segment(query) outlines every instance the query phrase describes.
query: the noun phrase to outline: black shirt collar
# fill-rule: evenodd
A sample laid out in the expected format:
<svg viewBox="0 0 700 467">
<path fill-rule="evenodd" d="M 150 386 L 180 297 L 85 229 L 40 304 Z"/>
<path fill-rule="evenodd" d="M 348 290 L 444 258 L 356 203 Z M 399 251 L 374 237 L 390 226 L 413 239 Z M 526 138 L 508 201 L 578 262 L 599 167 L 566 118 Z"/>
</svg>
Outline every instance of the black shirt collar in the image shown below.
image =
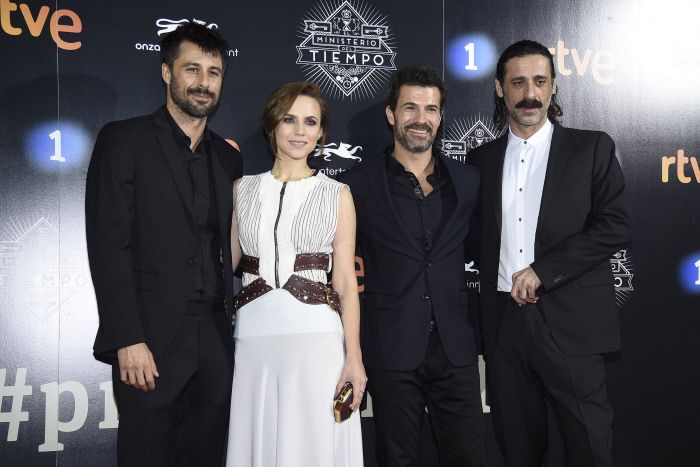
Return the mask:
<svg viewBox="0 0 700 467">
<path fill-rule="evenodd" d="M 402 176 L 407 171 L 403 165 L 393 156 L 393 147 L 388 147 L 385 153 L 387 160 L 387 170 L 390 176 Z M 438 181 L 442 179 L 442 173 L 444 172 L 443 165 L 440 154 L 433 151 L 432 156 L 434 163 L 433 173 L 427 176 L 428 181 L 433 185 L 435 181 Z"/>
<path fill-rule="evenodd" d="M 161 111 L 166 121 L 168 121 L 173 137 L 178 144 L 190 151 L 191 140 L 179 126 L 168 110 L 166 106 L 162 105 Z M 208 153 L 212 141 L 211 134 L 207 126 L 203 133 L 202 139 L 196 149 L 196 151 L 202 150 L 203 152 Z"/>
</svg>

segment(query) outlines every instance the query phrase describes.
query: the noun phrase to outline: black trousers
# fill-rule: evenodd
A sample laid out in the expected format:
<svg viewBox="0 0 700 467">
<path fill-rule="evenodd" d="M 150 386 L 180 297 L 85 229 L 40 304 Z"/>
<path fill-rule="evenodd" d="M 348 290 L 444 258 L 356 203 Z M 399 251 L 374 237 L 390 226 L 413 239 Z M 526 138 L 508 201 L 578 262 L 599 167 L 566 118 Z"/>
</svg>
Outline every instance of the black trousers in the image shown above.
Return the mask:
<svg viewBox="0 0 700 467">
<path fill-rule="evenodd" d="M 174 341 L 161 355 L 154 357 L 159 374 L 154 391 L 146 393 L 121 383 L 118 364 L 113 365 L 113 388 L 119 412 L 119 424 L 117 442 L 118 464 L 125 467 L 148 466 L 183 466 L 220 467 L 226 447 L 233 367 L 233 352 L 230 334 L 231 329 L 221 302 L 215 305 L 210 302 L 191 302 Z"/>
<path fill-rule="evenodd" d="M 613 467 L 612 452 L 613 409 L 607 397 L 604 362 L 602 355 L 571 357 L 561 351 L 553 339 L 547 324 L 536 304 L 519 307 L 507 294 L 499 294 L 499 310 L 501 322 L 494 352 L 486 362 L 487 389 L 498 443 L 508 467 L 540 467 L 544 462 L 548 444 L 547 404 L 553 409 L 565 443 L 566 463 L 567 467 Z"/>
<path fill-rule="evenodd" d="M 393 371 L 367 368 L 368 380 L 368 389 L 372 397 L 376 437 L 376 458 L 380 467 L 419 467 L 421 425 L 427 408 L 437 445 L 441 467 L 475 467 L 484 465 L 483 414 L 477 363 L 460 367 L 452 365 L 445 354 L 438 333 L 431 333 L 426 354 L 418 369 L 411 371 Z"/>
</svg>

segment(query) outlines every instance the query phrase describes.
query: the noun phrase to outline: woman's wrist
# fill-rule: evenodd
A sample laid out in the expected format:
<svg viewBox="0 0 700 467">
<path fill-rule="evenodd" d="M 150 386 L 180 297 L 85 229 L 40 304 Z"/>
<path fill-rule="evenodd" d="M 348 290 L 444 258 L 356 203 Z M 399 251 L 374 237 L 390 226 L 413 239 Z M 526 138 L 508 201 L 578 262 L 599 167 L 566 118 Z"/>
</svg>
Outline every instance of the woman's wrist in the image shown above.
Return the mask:
<svg viewBox="0 0 700 467">
<path fill-rule="evenodd" d="M 347 355 L 346 356 L 346 363 L 358 363 L 362 364 L 362 355 L 360 350 L 356 350 L 358 351 L 348 351 Z"/>
</svg>

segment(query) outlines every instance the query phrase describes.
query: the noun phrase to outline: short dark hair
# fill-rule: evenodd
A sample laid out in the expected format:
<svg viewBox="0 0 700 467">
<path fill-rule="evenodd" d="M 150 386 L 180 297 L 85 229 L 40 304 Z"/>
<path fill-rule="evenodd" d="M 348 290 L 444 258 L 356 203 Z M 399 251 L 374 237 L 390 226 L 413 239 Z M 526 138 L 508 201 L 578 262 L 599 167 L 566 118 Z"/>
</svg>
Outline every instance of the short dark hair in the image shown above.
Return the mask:
<svg viewBox="0 0 700 467">
<path fill-rule="evenodd" d="M 543 45 L 537 42 L 530 40 L 521 40 L 507 47 L 500 56 L 496 66 L 496 78 L 501 85 L 503 85 L 505 74 L 505 69 L 506 63 L 511 59 L 531 55 L 540 55 L 548 59 L 549 63 L 552 80 L 554 80 L 556 75 L 552 53 Z M 493 118 L 495 125 L 499 130 L 504 127 L 508 119 L 508 111 L 503 98 L 494 91 L 495 108 Z M 558 117 L 563 115 L 563 111 L 556 101 L 556 95 L 552 95 L 551 101 L 548 110 L 548 117 L 552 122 L 556 122 Z"/>
<path fill-rule="evenodd" d="M 183 24 L 161 38 L 160 47 L 161 62 L 165 64 L 172 70 L 174 62 L 179 57 L 179 47 L 182 42 L 187 41 L 193 43 L 201 48 L 205 53 L 215 55 L 221 57 L 223 69 L 225 70 L 227 63 L 229 47 L 227 41 L 222 38 L 218 31 L 192 21 Z"/>
<path fill-rule="evenodd" d="M 440 92 L 440 110 L 443 111 L 446 100 L 446 89 L 443 80 L 439 74 L 433 69 L 423 65 L 409 65 L 398 69 L 392 76 L 387 97 L 387 105 L 394 112 L 398 101 L 401 86 L 407 85 L 411 86 L 436 87 Z"/>
<path fill-rule="evenodd" d="M 322 130 L 321 140 L 317 143 L 322 147 L 324 146 L 327 133 L 328 123 L 328 109 L 327 104 L 321 93 L 319 85 L 312 82 L 294 82 L 283 85 L 275 90 L 268 98 L 262 116 L 263 127 L 268 144 L 273 156 L 276 156 L 277 146 L 274 133 L 275 129 L 282 119 L 292 106 L 298 96 L 307 96 L 316 100 L 319 104 L 321 121 L 319 123 Z"/>
</svg>

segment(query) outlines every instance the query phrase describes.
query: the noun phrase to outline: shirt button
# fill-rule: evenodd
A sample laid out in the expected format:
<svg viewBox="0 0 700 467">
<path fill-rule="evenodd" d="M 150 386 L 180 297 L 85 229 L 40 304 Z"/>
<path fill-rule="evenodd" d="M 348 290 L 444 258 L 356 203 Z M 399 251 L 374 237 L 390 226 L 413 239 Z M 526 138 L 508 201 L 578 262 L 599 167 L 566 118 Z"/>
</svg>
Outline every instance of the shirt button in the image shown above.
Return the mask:
<svg viewBox="0 0 700 467">
<path fill-rule="evenodd" d="M 524 190 L 521 188 L 519 188 L 519 191 L 521 192 Z"/>
<path fill-rule="evenodd" d="M 518 218 L 518 221 L 521 222 L 522 220 L 522 218 Z"/>
<path fill-rule="evenodd" d="M 199 258 L 191 257 L 187 259 L 186 262 L 189 265 L 194 265 L 198 264 L 199 260 L 197 259 Z"/>
<path fill-rule="evenodd" d="M 422 295 L 420 298 L 421 301 L 429 301 L 430 299 L 430 295 L 426 293 L 427 294 Z"/>
<path fill-rule="evenodd" d="M 524 159 L 521 159 L 521 163 L 524 163 Z"/>
<path fill-rule="evenodd" d="M 524 251 L 521 249 L 518 251 L 521 253 Z"/>
</svg>

